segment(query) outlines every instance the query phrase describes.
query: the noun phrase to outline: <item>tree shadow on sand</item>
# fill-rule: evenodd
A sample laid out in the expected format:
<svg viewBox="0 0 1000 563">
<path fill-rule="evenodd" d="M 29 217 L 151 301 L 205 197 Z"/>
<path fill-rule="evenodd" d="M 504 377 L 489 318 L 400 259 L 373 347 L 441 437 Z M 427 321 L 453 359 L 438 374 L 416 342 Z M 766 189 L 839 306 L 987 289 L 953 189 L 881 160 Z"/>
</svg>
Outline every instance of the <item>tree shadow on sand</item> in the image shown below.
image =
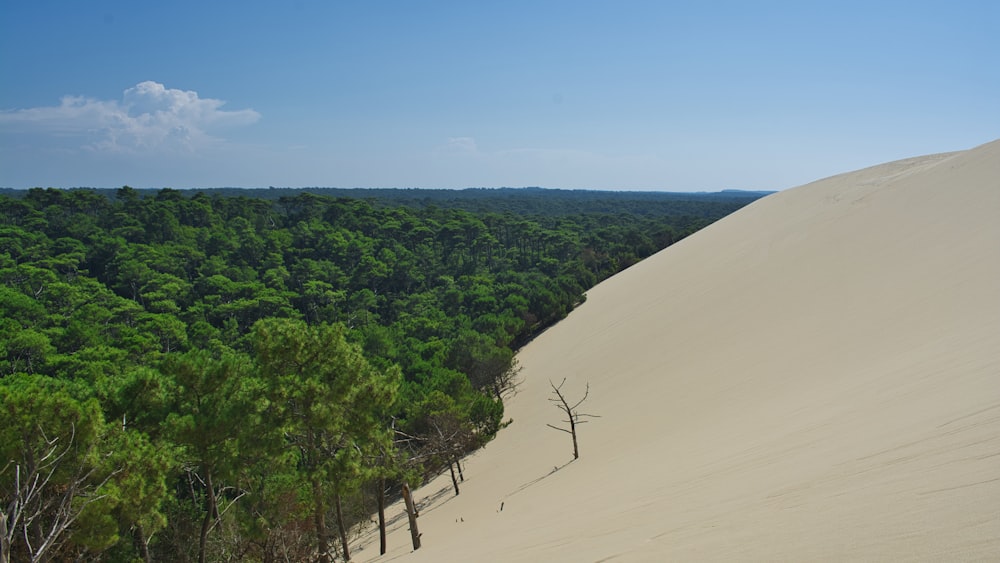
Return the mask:
<svg viewBox="0 0 1000 563">
<path fill-rule="evenodd" d="M 442 501 L 442 497 L 449 495 L 453 490 L 450 485 L 445 485 L 430 495 L 426 496 L 419 500 L 414 499 L 417 512 L 421 515 L 428 513 L 450 502 L 456 495 L 452 495 Z M 366 526 L 359 532 L 359 536 L 356 540 L 354 551 L 361 552 L 368 548 L 377 549 L 378 542 L 377 525 L 372 528 Z M 406 529 L 408 525 L 406 511 L 400 511 L 386 519 L 386 530 L 388 535 L 392 535 L 395 531 Z M 382 555 L 380 561 L 392 561 L 401 555 L 391 557 Z M 369 524 L 375 524 L 375 520 L 371 520 Z"/>
<path fill-rule="evenodd" d="M 432 494 L 424 497 L 420 500 L 416 502 L 416 506 L 417 510 L 421 515 L 432 511 L 446 504 L 458 496 L 450 493 L 454 492 L 450 485 L 446 485 L 441 488 Z M 450 496 L 445 500 L 438 502 L 441 498 L 450 494 Z"/>
<path fill-rule="evenodd" d="M 546 474 L 521 485 L 513 491 L 505 496 L 504 498 L 508 498 L 515 495 L 524 490 L 546 479 L 575 461 L 577 459 L 572 459 L 561 465 L 555 467 Z"/>
</svg>

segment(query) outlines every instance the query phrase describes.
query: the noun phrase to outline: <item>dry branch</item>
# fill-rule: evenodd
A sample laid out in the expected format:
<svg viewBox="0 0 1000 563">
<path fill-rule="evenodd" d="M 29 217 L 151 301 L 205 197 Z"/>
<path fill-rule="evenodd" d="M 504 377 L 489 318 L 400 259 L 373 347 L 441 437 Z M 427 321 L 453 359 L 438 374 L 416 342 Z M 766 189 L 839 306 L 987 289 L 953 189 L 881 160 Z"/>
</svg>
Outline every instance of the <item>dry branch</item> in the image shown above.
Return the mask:
<svg viewBox="0 0 1000 563">
<path fill-rule="evenodd" d="M 565 413 L 566 417 L 562 422 L 569 424 L 569 429 L 558 427 L 551 424 L 547 424 L 548 427 L 571 434 L 573 442 L 573 449 L 574 459 L 579 459 L 579 453 L 576 429 L 577 425 L 588 422 L 580 419 L 586 417 L 597 418 L 599 415 L 580 413 L 575 410 L 589 397 L 589 383 L 587 383 L 585 392 L 582 398 L 571 405 L 561 390 L 566 381 L 564 377 L 560 384 L 557 387 L 550 379 L 550 384 L 556 397 L 547 399 L 555 406 Z"/>
</svg>

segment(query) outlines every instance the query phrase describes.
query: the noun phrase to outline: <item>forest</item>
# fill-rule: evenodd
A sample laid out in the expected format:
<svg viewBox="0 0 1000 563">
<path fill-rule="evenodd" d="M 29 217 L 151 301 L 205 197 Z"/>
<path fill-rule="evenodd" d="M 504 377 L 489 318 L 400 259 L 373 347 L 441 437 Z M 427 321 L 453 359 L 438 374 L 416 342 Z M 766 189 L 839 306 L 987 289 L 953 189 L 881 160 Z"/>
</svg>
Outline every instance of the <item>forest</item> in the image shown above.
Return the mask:
<svg viewBox="0 0 1000 563">
<path fill-rule="evenodd" d="M 762 193 L 681 194 L 530 189 L 405 190 L 266 189 L 138 190 L 125 186 L 116 190 L 38 188 L 0 193 L 0 562 L 71 560 L 138 561 L 348 561 L 351 531 L 370 521 L 385 522 L 385 503 L 441 471 L 460 472 L 462 456 L 486 444 L 508 423 L 503 404 L 518 388 L 517 349 L 580 305 L 593 285 L 761 197 Z"/>
</svg>

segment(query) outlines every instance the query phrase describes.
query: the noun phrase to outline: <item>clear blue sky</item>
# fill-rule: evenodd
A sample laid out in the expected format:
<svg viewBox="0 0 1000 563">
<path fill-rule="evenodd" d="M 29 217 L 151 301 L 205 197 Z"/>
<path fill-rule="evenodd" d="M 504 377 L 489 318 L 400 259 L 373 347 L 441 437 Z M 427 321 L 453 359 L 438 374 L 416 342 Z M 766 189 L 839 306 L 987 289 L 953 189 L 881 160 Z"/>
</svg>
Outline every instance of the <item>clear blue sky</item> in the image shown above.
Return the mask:
<svg viewBox="0 0 1000 563">
<path fill-rule="evenodd" d="M 517 186 L 688 191 L 732 189 L 782 189 L 841 172 L 904 157 L 969 148 L 1000 137 L 1000 2 L 992 1 L 647 1 L 200 1 L 4 0 L 0 7 L 0 186 L 192 188 L 227 186 L 441 187 L 446 188 Z"/>
</svg>

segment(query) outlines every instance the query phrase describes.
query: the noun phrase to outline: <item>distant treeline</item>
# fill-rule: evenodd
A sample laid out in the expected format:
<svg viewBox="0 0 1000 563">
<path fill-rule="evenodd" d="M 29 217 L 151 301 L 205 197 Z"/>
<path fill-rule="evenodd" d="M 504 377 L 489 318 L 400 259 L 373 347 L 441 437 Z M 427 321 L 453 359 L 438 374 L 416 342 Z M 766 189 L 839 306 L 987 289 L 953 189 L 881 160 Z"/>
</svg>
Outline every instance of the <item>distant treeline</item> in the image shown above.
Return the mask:
<svg viewBox="0 0 1000 563">
<path fill-rule="evenodd" d="M 581 303 L 591 286 L 760 197 L 757 193 L 682 194 L 524 189 L 409 190 L 266 189 L 136 190 L 126 186 L 116 190 L 5 190 L 0 193 L 0 506 L 7 531 L 2 539 L 12 559 L 203 560 L 299 560 L 345 556 L 347 528 L 371 515 L 382 498 L 457 462 L 463 454 L 488 442 L 505 423 L 502 400 L 517 386 L 516 349 Z"/>
<path fill-rule="evenodd" d="M 305 193 L 336 198 L 362 199 L 380 207 L 406 206 L 420 208 L 433 206 L 460 209 L 475 212 L 508 212 L 531 215 L 549 215 L 591 213 L 626 213 L 644 215 L 667 215 L 675 217 L 686 215 L 717 217 L 721 209 L 734 210 L 773 192 L 732 190 L 716 192 L 683 192 L 576 190 L 533 188 L 470 188 L 458 190 L 445 189 L 363 188 L 333 188 L 319 187 L 291 188 L 271 187 L 267 188 L 219 188 L 178 190 L 188 198 L 200 192 L 212 196 L 249 198 L 271 200 L 293 197 Z M 0 194 L 16 198 L 25 196 L 28 190 L 0 189 Z M 162 190 L 135 189 L 141 197 L 154 197 Z M 92 189 L 96 192 L 113 199 L 116 189 Z"/>
</svg>

